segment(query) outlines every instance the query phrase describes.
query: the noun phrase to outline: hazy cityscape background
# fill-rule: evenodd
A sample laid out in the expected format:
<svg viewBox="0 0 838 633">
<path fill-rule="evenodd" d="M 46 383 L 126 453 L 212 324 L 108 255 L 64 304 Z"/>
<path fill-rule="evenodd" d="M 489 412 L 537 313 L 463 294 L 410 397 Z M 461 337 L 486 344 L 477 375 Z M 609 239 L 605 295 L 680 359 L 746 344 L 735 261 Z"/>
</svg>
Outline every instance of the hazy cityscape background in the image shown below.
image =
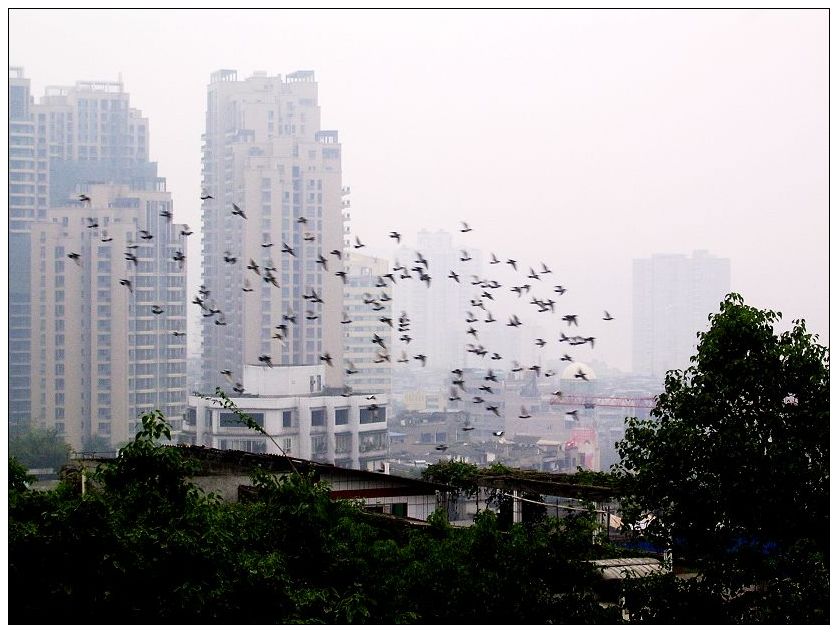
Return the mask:
<svg viewBox="0 0 838 633">
<path fill-rule="evenodd" d="M 238 299 L 243 276 L 222 277 L 218 257 L 232 238 L 257 251 L 268 233 L 279 248 L 294 224 L 245 235 L 229 214 L 231 201 L 261 200 L 264 218 L 283 202 L 279 183 L 249 180 L 250 159 L 235 154 L 236 175 L 226 180 L 224 158 L 236 143 L 276 159 L 291 171 L 292 148 L 271 140 L 272 123 L 232 140 L 225 137 L 224 111 L 217 130 L 208 128 L 208 86 L 225 81 L 317 82 L 311 95 L 301 97 L 298 142 L 334 146 L 340 163 L 335 178 L 317 161 L 307 168 L 326 184 L 299 175 L 306 196 L 324 190 L 323 225 L 315 230 L 322 254 L 358 236 L 371 259 L 350 270 L 359 291 L 342 306 L 342 284 L 313 265 L 293 282 L 295 291 L 328 284 L 333 300 L 323 307 L 323 326 L 295 341 L 278 364 L 313 366 L 327 349 L 338 362 L 355 354 L 368 373 L 355 378 L 358 390 L 421 398 L 415 410 L 444 410 L 449 368 L 485 366 L 465 352 L 470 274 L 504 284 L 492 312 L 502 326 L 512 313 L 524 314 L 508 288 L 544 263 L 552 272 L 539 299 L 555 298 L 559 315 L 573 312 L 596 344 L 573 346 L 573 355 L 606 382 L 579 392 L 581 398 L 652 394 L 665 370 L 684 366 L 695 332 L 729 289 L 753 305 L 780 310 L 786 322 L 799 317 L 828 344 L 828 137 L 827 16 L 805 11 L 395 11 L 15 10 L 10 12 L 10 65 L 28 81 L 36 104 L 51 86 L 73 86 L 78 81 L 119 83 L 148 128 L 138 151 L 166 182 L 161 210 L 171 207 L 176 225 L 190 225 L 185 301 L 188 356 L 205 367 L 192 366 L 185 383 L 178 367 L 165 378 L 179 394 L 166 413 L 185 408 L 185 391 L 212 388 L 212 378 L 231 359 L 238 378 L 270 342 L 270 331 L 289 303 Z M 418 251 L 424 252 L 434 279 L 432 287 L 392 283 L 391 319 L 406 311 L 429 359 L 425 372 L 398 366 L 398 344 L 393 345 L 391 390 L 370 349 L 340 347 L 338 320 L 352 301 L 355 318 L 364 318 L 364 291 L 377 292 L 376 278 Z M 528 322 L 523 334 L 503 332 L 479 341 L 510 360 L 560 369 L 557 321 Z M 224 316 L 238 310 L 234 326 L 220 331 L 191 301 L 203 282 L 227 294 Z M 509 373 L 515 396 L 505 398 L 507 437 L 514 435 L 519 404 L 553 410 Z M 517 432 L 566 445 L 593 439 L 567 433 L 586 424 L 564 419 L 555 429 L 530 423 Z M 368 462 L 345 459 L 347 466 L 373 467 L 386 456 L 383 420 L 369 420 L 368 435 Z M 613 445 L 627 406 L 586 425 L 599 430 L 599 449 Z M 342 362 L 304 378 L 340 390 Z M 335 439 L 320 448 L 306 438 L 303 456 L 335 459 Z M 519 272 L 488 263 L 492 254 L 521 261 Z M 538 386 L 563 387 L 573 396 L 572 374 Z M 490 440 L 493 421 L 489 416 L 474 435 Z M 457 433 L 434 430 L 431 442 L 451 442 Z M 553 346 L 544 356 L 531 344 L 542 336 Z M 605 468 L 613 453 L 579 463 Z M 458 288 L 444 273 L 455 268 L 464 276 Z M 205 135 L 217 134 L 216 154 L 208 150 Z M 192 440 L 200 444 L 200 422 L 192 420 Z M 242 269 L 250 255 L 232 247 Z M 355 402 L 352 425 L 365 415 Z M 101 197 L 106 209 L 122 194 Z M 256 116 L 237 106 L 241 122 Z M 568 289 L 564 296 L 551 294 L 556 283 Z M 239 342 L 251 323 L 252 343 Z M 252 227 L 257 207 L 245 204 Z M 461 250 L 473 257 L 465 273 Z M 336 405 L 323 401 L 330 420 Z M 405 441 L 390 428 L 390 442 Z M 132 412 L 143 405 L 130 395 Z M 167 275 L 183 274 L 169 263 Z M 300 319 L 307 307 L 296 299 Z"/>
</svg>

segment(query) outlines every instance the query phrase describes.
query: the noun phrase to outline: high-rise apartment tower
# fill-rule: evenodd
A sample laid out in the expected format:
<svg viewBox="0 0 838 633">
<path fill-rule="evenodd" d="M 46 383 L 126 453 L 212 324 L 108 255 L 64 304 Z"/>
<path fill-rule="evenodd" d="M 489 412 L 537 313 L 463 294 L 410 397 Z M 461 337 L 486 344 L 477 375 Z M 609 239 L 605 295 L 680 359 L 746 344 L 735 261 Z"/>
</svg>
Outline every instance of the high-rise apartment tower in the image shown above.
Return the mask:
<svg viewBox="0 0 838 633">
<path fill-rule="evenodd" d="M 208 390 L 222 383 L 221 370 L 230 370 L 239 380 L 245 364 L 261 364 L 267 356 L 273 366 L 318 365 L 328 352 L 332 363 L 326 366 L 326 387 L 340 389 L 343 383 L 343 341 L 340 321 L 343 301 L 343 283 L 335 273 L 343 269 L 342 259 L 331 253 L 343 251 L 341 152 L 337 131 L 322 131 L 314 72 L 300 71 L 281 77 L 258 73 L 241 81 L 234 70 L 214 71 L 209 84 L 203 152 L 203 186 L 207 197 L 203 202 L 203 279 L 208 305 L 224 314 L 226 325 L 218 327 L 212 318 L 203 318 L 203 387 Z M 232 214 L 237 207 L 246 216 Z"/>
<path fill-rule="evenodd" d="M 697 344 L 697 333 L 708 329 L 708 314 L 718 311 L 719 305 L 730 288 L 730 259 L 711 256 L 705 251 L 695 251 L 692 256 L 657 254 L 650 258 L 634 260 L 633 277 L 633 369 L 635 373 L 662 378 L 667 370 L 686 368 Z"/>
</svg>

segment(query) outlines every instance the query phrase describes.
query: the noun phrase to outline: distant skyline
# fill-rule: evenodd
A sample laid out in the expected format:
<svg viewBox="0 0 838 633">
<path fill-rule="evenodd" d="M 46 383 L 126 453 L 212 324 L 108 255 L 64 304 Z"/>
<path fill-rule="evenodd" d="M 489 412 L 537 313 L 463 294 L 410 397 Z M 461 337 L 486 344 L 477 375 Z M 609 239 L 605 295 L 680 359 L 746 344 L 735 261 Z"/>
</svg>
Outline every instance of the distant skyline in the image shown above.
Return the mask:
<svg viewBox="0 0 838 633">
<path fill-rule="evenodd" d="M 342 146 L 343 184 L 351 187 L 351 234 L 364 238 L 366 255 L 392 255 L 389 231 L 398 230 L 410 244 L 418 231 L 443 229 L 459 237 L 459 220 L 467 220 L 475 230 L 461 241 L 486 255 L 515 256 L 528 264 L 548 263 L 568 292 L 561 300 L 593 325 L 606 309 L 616 317 L 606 332 L 597 322 L 595 358 L 626 371 L 631 367 L 631 261 L 663 253 L 689 254 L 698 249 L 731 260 L 731 288 L 752 305 L 782 311 L 785 327 L 799 317 L 828 345 L 828 12 L 824 10 L 595 10 L 498 11 L 258 10 L 15 10 L 9 11 L 9 65 L 22 66 L 37 101 L 47 85 L 71 85 L 78 80 L 115 80 L 121 76 L 132 103 L 150 120 L 150 159 L 157 162 L 174 200 L 175 220 L 200 228 L 201 144 L 210 72 L 235 68 L 243 78 L 260 69 L 274 75 L 313 69 L 319 88 L 322 129 L 337 129 Z M 189 261 L 190 287 L 198 288 L 199 256 Z M 198 254 L 197 230 L 190 251 Z"/>
</svg>

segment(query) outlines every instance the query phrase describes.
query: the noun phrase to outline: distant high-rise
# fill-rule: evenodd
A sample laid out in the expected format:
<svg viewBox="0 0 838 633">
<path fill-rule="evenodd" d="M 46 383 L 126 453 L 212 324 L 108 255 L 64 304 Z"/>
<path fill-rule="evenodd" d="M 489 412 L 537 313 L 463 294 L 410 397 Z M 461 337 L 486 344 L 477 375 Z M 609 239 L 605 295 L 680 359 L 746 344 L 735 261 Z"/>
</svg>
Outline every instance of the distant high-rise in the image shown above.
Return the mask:
<svg viewBox="0 0 838 633">
<path fill-rule="evenodd" d="M 97 82 L 81 81 L 72 86 L 49 86 L 37 105 L 31 95 L 30 84 L 21 67 L 9 67 L 9 217 L 10 245 L 9 420 L 10 424 L 25 424 L 37 418 L 41 405 L 32 401 L 32 395 L 43 377 L 43 362 L 39 361 L 43 348 L 40 337 L 45 325 L 32 300 L 31 286 L 39 280 L 29 279 L 30 271 L 37 263 L 32 257 L 38 252 L 31 238 L 32 223 L 47 219 L 49 208 L 67 205 L 76 198 L 80 188 L 90 183 L 121 183 L 143 188 L 153 187 L 157 179 L 156 164 L 148 161 L 148 124 L 139 111 L 130 107 L 128 95 L 121 82 Z"/>
<path fill-rule="evenodd" d="M 695 251 L 691 257 L 684 255 L 654 255 L 650 258 L 634 260 L 633 277 L 633 370 L 638 374 L 662 377 L 668 369 L 684 369 L 697 346 L 697 333 L 707 329 L 709 314 L 717 311 L 720 303 L 730 289 L 730 259 L 711 256 L 705 251 Z"/>
<path fill-rule="evenodd" d="M 31 223 L 30 234 L 34 245 L 31 268 L 33 312 L 40 315 L 36 329 L 39 350 L 33 363 L 32 416 L 38 425 L 57 430 L 77 451 L 90 446 L 99 450 L 117 446 L 133 438 L 140 414 L 159 408 L 176 427 L 186 409 L 186 268 L 173 258 L 178 251 L 186 255 L 186 239 L 180 232 L 184 225 L 173 224 L 160 213 L 172 213 L 172 201 L 161 178 L 152 189 L 138 189 L 123 185 L 90 185 L 84 189 L 91 202 L 50 208 L 45 219 Z M 130 254 L 137 262 L 125 259 Z"/>
<path fill-rule="evenodd" d="M 399 290 L 381 277 L 389 272 L 388 260 L 347 252 L 346 256 L 347 282 L 345 288 L 345 312 L 351 323 L 344 324 L 345 341 L 344 350 L 345 360 L 353 363 L 356 373 L 346 374 L 344 383 L 358 393 L 389 393 L 391 388 L 391 362 L 380 362 L 380 353 L 390 353 L 395 332 L 400 337 L 398 317 L 393 315 L 392 304 L 393 294 Z M 383 346 L 373 341 L 375 334 L 383 340 Z M 382 319 L 391 319 L 390 325 Z M 397 362 L 398 358 L 391 358 L 392 363 Z"/>
<path fill-rule="evenodd" d="M 397 251 L 398 262 L 409 270 L 417 265 L 417 250 L 428 263 L 428 273 L 431 278 L 430 286 L 419 280 L 416 272 L 411 273 L 414 278 L 400 283 L 395 293 L 395 315 L 405 311 L 411 320 L 411 335 L 414 340 L 406 348 L 411 355 L 422 353 L 427 357 L 427 368 L 447 371 L 468 364 L 466 344 L 474 341 L 466 332 L 466 311 L 471 311 L 484 318 L 485 312 L 472 306 L 470 300 L 479 295 L 471 284 L 475 276 L 481 276 L 481 253 L 475 250 L 469 252 L 470 259 L 466 262 L 460 261 L 463 256 L 459 246 L 454 245 L 451 234 L 444 231 L 423 231 L 418 232 L 415 249 L 404 246 Z M 452 270 L 460 277 L 459 283 L 448 277 Z"/>
<path fill-rule="evenodd" d="M 327 387 L 339 389 L 343 383 L 343 338 L 340 324 L 343 300 L 343 283 L 335 273 L 343 269 L 342 260 L 330 253 L 343 250 L 341 151 L 337 131 L 322 131 L 314 72 L 300 71 L 281 77 L 257 73 L 242 81 L 233 70 L 214 71 L 209 84 L 203 152 L 203 186 L 208 197 L 203 203 L 203 279 L 209 304 L 222 311 L 228 325 L 216 326 L 212 319 L 203 319 L 203 387 L 208 390 L 219 384 L 221 370 L 229 370 L 239 377 L 245 365 L 260 365 L 259 357 L 269 356 L 273 365 L 320 365 L 322 355 L 328 352 L 332 360 L 325 373 Z M 247 216 L 233 215 L 234 205 Z M 318 262 L 319 255 L 326 259 L 326 267 Z"/>
</svg>

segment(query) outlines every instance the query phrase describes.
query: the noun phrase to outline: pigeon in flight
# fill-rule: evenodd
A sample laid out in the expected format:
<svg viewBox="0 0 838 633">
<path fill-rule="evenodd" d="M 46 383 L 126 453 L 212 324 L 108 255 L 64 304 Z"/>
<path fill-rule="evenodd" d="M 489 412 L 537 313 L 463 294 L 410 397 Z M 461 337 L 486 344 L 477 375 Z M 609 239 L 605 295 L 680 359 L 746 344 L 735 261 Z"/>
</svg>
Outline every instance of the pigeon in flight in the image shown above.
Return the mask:
<svg viewBox="0 0 838 633">
<path fill-rule="evenodd" d="M 271 367 L 272 367 L 271 356 L 269 355 L 262 355 L 258 357 L 258 361 L 265 363 L 266 366 Z"/>
<path fill-rule="evenodd" d="M 108 231 L 103 231 L 103 235 L 101 239 L 101 241 L 105 243 L 113 241 L 113 237 L 110 237 L 107 232 Z"/>
<path fill-rule="evenodd" d="M 307 224 L 308 220 L 303 216 L 301 216 L 297 218 L 296 222 L 299 223 L 303 224 Z"/>
<path fill-rule="evenodd" d="M 498 410 L 499 406 L 497 405 L 490 405 L 486 407 L 487 412 L 488 411 L 492 411 L 496 416 L 500 417 L 500 414 Z"/>
<path fill-rule="evenodd" d="M 527 419 L 532 417 L 528 412 L 526 408 L 522 405 L 521 408 L 521 413 L 518 417 L 521 419 Z"/>
<path fill-rule="evenodd" d="M 494 430 L 493 435 L 497 437 L 501 437 L 504 435 L 504 431 L 495 431 Z"/>
<path fill-rule="evenodd" d="M 461 252 L 462 254 L 459 261 L 464 262 L 471 261 L 471 257 L 468 253 L 467 251 L 463 250 Z"/>
<path fill-rule="evenodd" d="M 491 258 L 489 263 L 492 264 L 497 264 L 502 262 L 496 257 L 496 256 L 494 253 L 491 253 Z"/>
<path fill-rule="evenodd" d="M 578 315 L 573 315 L 569 314 L 564 316 L 563 315 L 562 320 L 567 322 L 569 326 L 570 325 L 578 325 L 577 319 Z"/>
<path fill-rule="evenodd" d="M 361 248 L 365 246 L 361 241 L 357 235 L 355 237 L 355 242 L 354 248 L 359 249 L 357 248 Z"/>
<path fill-rule="evenodd" d="M 156 304 L 152 306 L 151 312 L 156 315 L 162 314 L 164 311 L 160 306 Z"/>
<path fill-rule="evenodd" d="M 514 270 L 518 271 L 517 270 L 517 261 L 512 259 L 509 259 L 505 262 L 508 264 L 512 266 Z"/>
<path fill-rule="evenodd" d="M 459 277 L 454 271 L 450 271 L 448 277 L 449 278 L 454 280 L 458 283 L 460 283 Z"/>
<path fill-rule="evenodd" d="M 99 227 L 98 221 L 94 218 L 92 217 L 88 217 L 90 218 L 87 218 L 88 223 L 86 228 L 90 229 L 94 229 Z"/>
<path fill-rule="evenodd" d="M 465 221 L 461 221 L 461 224 L 463 228 L 460 229 L 460 232 L 464 232 L 462 233 L 468 232 L 472 230 L 469 226 Z"/>
<path fill-rule="evenodd" d="M 608 311 L 604 311 L 604 315 L 603 320 L 610 321 L 608 320 L 613 320 L 613 318 L 609 313 Z"/>
<path fill-rule="evenodd" d="M 145 240 L 149 240 L 153 239 L 153 236 L 149 231 L 145 230 L 141 230 L 139 231 L 140 235 L 140 238 Z"/>
<path fill-rule="evenodd" d="M 400 243 L 400 240 L 401 234 L 397 232 L 393 231 L 394 232 L 390 232 L 389 237 L 395 239 L 397 243 Z"/>
<path fill-rule="evenodd" d="M 80 202 L 85 203 L 90 203 L 92 199 L 88 196 L 84 194 L 79 194 L 78 199 Z"/>
<path fill-rule="evenodd" d="M 332 367 L 332 359 L 331 355 L 327 352 L 319 356 L 320 360 L 322 360 L 327 363 L 328 366 Z"/>
<path fill-rule="evenodd" d="M 287 253 L 293 256 L 296 256 L 293 249 L 284 242 L 281 251 L 283 253 Z"/>
<path fill-rule="evenodd" d="M 130 280 L 126 279 L 119 279 L 119 284 L 124 286 L 128 288 L 131 293 L 133 293 L 132 283 Z"/>
<path fill-rule="evenodd" d="M 508 326 L 517 327 L 521 325 L 522 323 L 518 318 L 517 316 L 513 314 L 510 318 L 509 323 L 507 323 Z"/>
<path fill-rule="evenodd" d="M 184 225 L 184 229 L 181 230 L 180 233 L 183 236 L 188 236 L 193 234 L 193 231 L 190 230 L 188 225 Z"/>
<path fill-rule="evenodd" d="M 202 200 L 213 199 L 213 196 L 210 195 L 205 191 L 201 193 L 200 199 Z"/>
<path fill-rule="evenodd" d="M 67 254 L 67 257 L 74 261 L 78 266 L 82 265 L 80 263 L 80 254 L 78 253 L 72 252 Z"/>
<path fill-rule="evenodd" d="M 238 207 L 235 203 L 232 203 L 233 208 L 232 215 L 238 215 L 242 217 L 243 219 L 247 219 L 247 217 L 242 209 Z"/>
</svg>

